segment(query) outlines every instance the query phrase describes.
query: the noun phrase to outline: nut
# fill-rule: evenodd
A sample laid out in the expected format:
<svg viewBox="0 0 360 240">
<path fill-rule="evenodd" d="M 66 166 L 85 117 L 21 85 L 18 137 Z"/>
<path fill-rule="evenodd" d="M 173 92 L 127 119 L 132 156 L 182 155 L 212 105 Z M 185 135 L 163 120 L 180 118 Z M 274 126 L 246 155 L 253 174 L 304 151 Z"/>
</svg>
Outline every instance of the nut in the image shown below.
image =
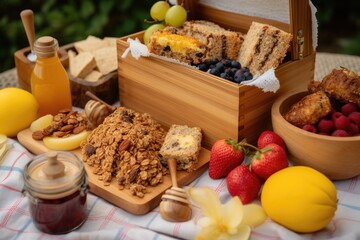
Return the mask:
<svg viewBox="0 0 360 240">
<path fill-rule="evenodd" d="M 77 134 L 87 129 L 88 124 L 87 123 L 87 119 L 82 115 L 76 111 L 72 111 L 68 109 L 64 109 L 59 111 L 59 113 L 54 116 L 53 121 L 50 125 L 41 131 L 33 134 L 33 139 L 40 140 L 47 136 L 66 137 L 72 133 Z"/>
<path fill-rule="evenodd" d="M 132 143 L 128 140 L 130 139 L 124 139 L 120 144 L 119 146 L 119 150 L 120 152 L 125 151 L 130 147 L 130 143 Z"/>
<path fill-rule="evenodd" d="M 35 140 L 42 140 L 45 136 L 43 133 L 43 131 L 36 131 L 32 133 L 32 138 Z"/>
</svg>

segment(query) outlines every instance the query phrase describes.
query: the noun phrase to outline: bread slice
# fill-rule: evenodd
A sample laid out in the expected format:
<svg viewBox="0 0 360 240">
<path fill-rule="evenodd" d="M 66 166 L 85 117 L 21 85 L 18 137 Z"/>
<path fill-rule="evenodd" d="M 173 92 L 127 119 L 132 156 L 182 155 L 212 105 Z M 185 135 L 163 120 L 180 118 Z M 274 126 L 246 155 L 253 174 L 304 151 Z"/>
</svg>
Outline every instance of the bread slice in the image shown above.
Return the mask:
<svg viewBox="0 0 360 240">
<path fill-rule="evenodd" d="M 162 56 L 164 56 L 178 60 L 178 61 L 190 64 L 197 64 L 203 61 L 203 60 L 206 55 L 207 48 L 206 45 L 194 38 L 177 34 L 171 28 L 167 29 L 159 30 L 153 33 L 150 39 L 148 46 L 149 52 Z"/>
<path fill-rule="evenodd" d="M 175 158 L 177 161 L 177 169 L 180 170 L 192 171 L 195 170 L 198 160 L 198 156 L 201 149 L 201 145 L 202 135 L 200 127 L 189 127 L 185 125 L 172 125 L 169 130 L 166 136 L 163 144 L 159 152 L 165 162 L 170 158 Z"/>
<path fill-rule="evenodd" d="M 91 82 L 95 82 L 99 80 L 103 75 L 104 74 L 102 74 L 98 71 L 96 70 L 91 71 L 84 79 L 84 80 Z"/>
<path fill-rule="evenodd" d="M 240 48 L 244 38 L 243 34 L 236 32 L 227 30 L 216 24 L 215 23 L 203 20 L 194 20 L 192 21 L 186 21 L 184 24 L 180 33 L 181 34 L 195 38 L 203 43 L 207 46 L 209 50 L 206 57 L 210 59 L 215 58 L 220 60 L 226 58 L 237 60 Z"/>
<path fill-rule="evenodd" d="M 292 38 L 292 34 L 288 33 L 270 25 L 253 22 L 250 27 L 241 46 L 240 51 L 238 62 L 239 61 L 243 67 L 244 66 L 248 67 L 253 74 L 261 74 L 270 69 L 271 68 L 277 68 L 283 60 L 286 55 L 288 49 L 290 45 Z"/>
<path fill-rule="evenodd" d="M 105 42 L 101 39 L 90 35 L 84 40 L 73 43 L 76 50 L 78 53 L 83 52 L 87 52 L 94 51 L 94 50 L 102 48 L 107 47 L 107 43 Z"/>
</svg>

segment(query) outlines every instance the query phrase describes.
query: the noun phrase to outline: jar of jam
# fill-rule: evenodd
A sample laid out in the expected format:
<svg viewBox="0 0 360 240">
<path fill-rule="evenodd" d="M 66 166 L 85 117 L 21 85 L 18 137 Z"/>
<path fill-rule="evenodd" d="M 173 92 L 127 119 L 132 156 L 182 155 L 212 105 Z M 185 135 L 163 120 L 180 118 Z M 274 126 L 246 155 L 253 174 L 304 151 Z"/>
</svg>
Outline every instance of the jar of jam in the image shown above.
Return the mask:
<svg viewBox="0 0 360 240">
<path fill-rule="evenodd" d="M 69 232 L 81 226 L 85 221 L 87 217 L 87 208 L 86 204 L 88 188 L 86 171 L 82 162 L 76 155 L 70 152 L 60 151 L 52 151 L 39 155 L 34 158 L 26 165 L 23 173 L 24 181 L 24 186 L 23 193 L 28 197 L 31 216 L 35 225 L 40 231 L 51 234 L 61 234 Z"/>
</svg>

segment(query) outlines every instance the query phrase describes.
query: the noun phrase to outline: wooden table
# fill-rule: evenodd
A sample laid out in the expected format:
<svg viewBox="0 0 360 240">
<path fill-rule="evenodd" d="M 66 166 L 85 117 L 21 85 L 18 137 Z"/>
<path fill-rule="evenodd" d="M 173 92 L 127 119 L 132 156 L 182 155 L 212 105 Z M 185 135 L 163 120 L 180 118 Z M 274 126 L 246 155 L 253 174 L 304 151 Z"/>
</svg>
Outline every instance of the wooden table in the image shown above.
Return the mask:
<svg viewBox="0 0 360 240">
<path fill-rule="evenodd" d="M 340 66 L 348 68 L 360 74 L 360 56 L 345 55 L 341 54 L 327 53 L 317 53 L 316 57 L 315 68 L 315 74 L 314 79 L 319 80 L 321 79 L 326 75 L 334 68 L 339 68 Z M 0 74 L 0 88 L 11 87 L 19 87 L 17 73 L 15 67 Z"/>
</svg>

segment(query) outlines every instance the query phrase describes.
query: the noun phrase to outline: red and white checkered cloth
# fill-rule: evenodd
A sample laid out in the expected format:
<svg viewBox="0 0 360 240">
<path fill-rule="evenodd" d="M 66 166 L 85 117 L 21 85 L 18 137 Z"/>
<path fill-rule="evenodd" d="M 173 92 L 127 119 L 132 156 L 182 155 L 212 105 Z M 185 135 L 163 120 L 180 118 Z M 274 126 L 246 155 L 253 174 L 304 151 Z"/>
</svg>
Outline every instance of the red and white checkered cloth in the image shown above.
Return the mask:
<svg viewBox="0 0 360 240">
<path fill-rule="evenodd" d="M 25 164 L 34 156 L 13 139 L 8 139 L 9 149 L 0 162 L 0 240 L 43 239 L 56 239 L 60 240 L 81 239 L 100 239 L 104 240 L 111 239 L 154 239 L 158 240 L 175 239 L 194 239 L 200 229 L 195 223 L 202 214 L 196 206 L 192 204 L 193 212 L 192 220 L 182 223 L 173 223 L 162 220 L 158 207 L 147 214 L 142 216 L 133 215 L 117 207 L 94 195 L 89 192 L 87 206 L 89 215 L 85 223 L 78 229 L 67 234 L 59 235 L 48 235 L 37 230 L 32 222 L 29 211 L 28 200 L 22 193 L 23 183 L 22 175 Z M 332 221 L 324 230 L 310 234 L 297 234 L 267 219 L 266 222 L 252 231 L 251 239 L 259 240 L 280 239 L 302 240 L 313 239 L 360 239 L 360 178 L 356 177 L 350 180 L 334 182 L 337 188 L 339 201 L 336 214 Z M 190 185 L 197 186 L 207 186 L 214 189 L 219 195 L 222 202 L 226 202 L 230 199 L 224 179 L 218 180 L 211 180 L 206 172 Z"/>
</svg>

